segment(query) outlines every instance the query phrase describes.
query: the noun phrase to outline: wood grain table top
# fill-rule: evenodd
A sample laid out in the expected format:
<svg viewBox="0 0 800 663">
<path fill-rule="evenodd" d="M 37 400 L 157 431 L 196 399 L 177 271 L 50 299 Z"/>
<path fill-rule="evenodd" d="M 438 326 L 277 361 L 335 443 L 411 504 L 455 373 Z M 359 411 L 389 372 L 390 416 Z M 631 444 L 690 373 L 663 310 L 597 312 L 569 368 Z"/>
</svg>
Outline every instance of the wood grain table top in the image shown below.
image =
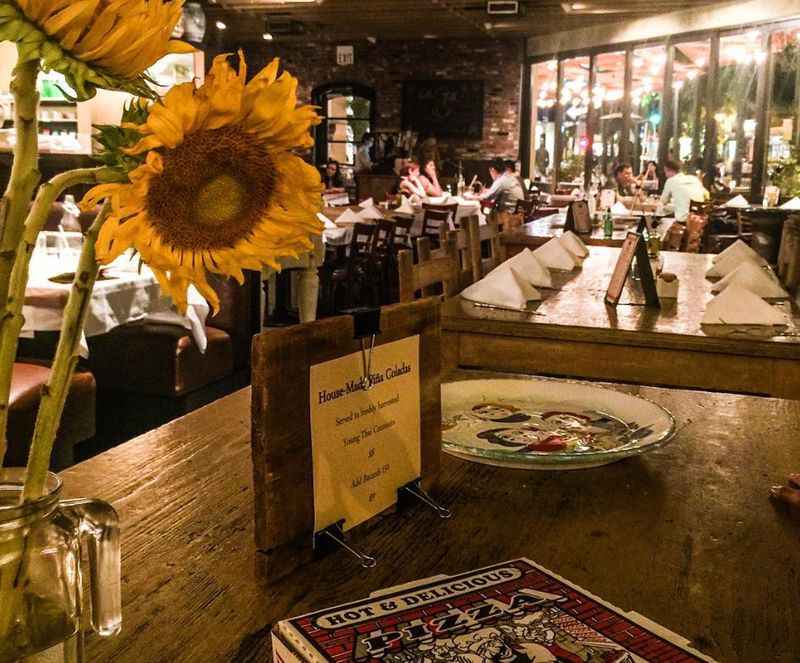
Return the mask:
<svg viewBox="0 0 800 663">
<path fill-rule="evenodd" d="M 640 305 L 644 301 L 639 285 L 629 279 L 620 304 L 615 308 L 606 305 L 604 298 L 619 252 L 616 248 L 593 246 L 582 268 L 567 272 L 553 272 L 554 289 L 541 289 L 543 299 L 529 312 L 480 308 L 457 296 L 444 303 L 442 314 L 442 328 L 448 331 L 599 342 L 624 345 L 628 344 L 649 345 L 666 348 L 760 356 L 800 358 L 800 314 L 796 306 L 787 301 L 776 303 L 786 314 L 790 324 L 785 336 L 766 338 L 753 334 L 730 335 L 730 328 L 718 326 L 702 328 L 701 323 L 707 302 L 714 298 L 711 289 L 713 283 L 705 278 L 705 273 L 711 265 L 712 255 L 671 252 L 662 252 L 665 272 L 675 273 L 680 281 L 678 300 L 663 300 L 661 309 Z"/>
<path fill-rule="evenodd" d="M 624 609 L 633 609 L 694 641 L 696 647 L 725 663 L 796 663 L 800 645 L 800 522 L 767 499 L 768 487 L 798 468 L 800 402 L 618 385 L 613 388 L 643 395 L 672 411 L 680 429 L 673 443 L 648 455 L 592 470 L 565 472 L 531 472 L 494 468 L 444 456 L 439 498 L 455 511 L 452 521 L 441 521 L 426 507 L 379 519 L 357 534 L 353 545 L 378 557 L 378 567 L 366 571 L 344 551 L 326 557 L 274 585 L 260 585 L 255 576 L 249 390 L 243 390 L 64 472 L 66 496 L 91 496 L 111 501 L 122 519 L 123 633 L 112 639 L 88 638 L 88 660 L 121 662 L 271 662 L 270 627 L 280 619 L 363 597 L 378 589 L 440 573 L 454 574 L 520 556 L 528 557 Z M 484 376 L 461 372 L 458 379 Z"/>
<path fill-rule="evenodd" d="M 533 220 L 503 234 L 502 239 L 503 243 L 510 247 L 521 247 L 535 248 L 555 237 L 559 237 L 564 234 L 564 225 L 566 216 L 558 214 L 555 214 Z M 611 239 L 604 238 L 603 226 L 593 227 L 591 235 L 581 235 L 581 239 L 588 245 L 595 246 L 602 246 L 621 247 L 627 234 L 628 229 L 615 228 Z M 636 230 L 636 223 L 631 223 L 629 229 Z"/>
</svg>

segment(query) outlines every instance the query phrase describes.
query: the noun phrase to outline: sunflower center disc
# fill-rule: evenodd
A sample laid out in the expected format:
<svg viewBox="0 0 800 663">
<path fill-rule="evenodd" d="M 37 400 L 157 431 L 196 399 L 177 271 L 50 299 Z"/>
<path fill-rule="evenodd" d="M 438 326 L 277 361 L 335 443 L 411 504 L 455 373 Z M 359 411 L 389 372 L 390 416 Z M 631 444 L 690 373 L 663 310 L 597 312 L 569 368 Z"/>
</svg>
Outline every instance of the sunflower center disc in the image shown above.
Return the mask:
<svg viewBox="0 0 800 663">
<path fill-rule="evenodd" d="M 228 223 L 236 219 L 244 210 L 245 189 L 239 181 L 227 174 L 223 174 L 210 181 L 199 193 L 195 207 L 196 218 L 199 223 L 212 226 Z"/>
<path fill-rule="evenodd" d="M 270 155 L 261 143 L 237 125 L 211 130 L 204 130 L 188 136 L 176 148 L 163 150 L 163 172 L 151 180 L 147 194 L 147 212 L 154 229 L 165 244 L 184 251 L 202 251 L 233 247 L 250 236 L 268 212 L 276 183 L 275 169 Z"/>
</svg>

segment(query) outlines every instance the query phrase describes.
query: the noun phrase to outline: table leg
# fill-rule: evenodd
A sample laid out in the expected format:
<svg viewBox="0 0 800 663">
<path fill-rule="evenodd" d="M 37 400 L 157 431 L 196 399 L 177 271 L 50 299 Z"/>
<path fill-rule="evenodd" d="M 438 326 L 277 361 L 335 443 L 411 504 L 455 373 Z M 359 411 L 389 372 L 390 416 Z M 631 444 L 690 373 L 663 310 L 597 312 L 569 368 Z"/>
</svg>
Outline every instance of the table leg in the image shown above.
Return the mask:
<svg viewBox="0 0 800 663">
<path fill-rule="evenodd" d="M 300 270 L 298 285 L 298 305 L 301 322 L 311 322 L 316 320 L 320 283 L 317 269 L 314 267 Z"/>
</svg>

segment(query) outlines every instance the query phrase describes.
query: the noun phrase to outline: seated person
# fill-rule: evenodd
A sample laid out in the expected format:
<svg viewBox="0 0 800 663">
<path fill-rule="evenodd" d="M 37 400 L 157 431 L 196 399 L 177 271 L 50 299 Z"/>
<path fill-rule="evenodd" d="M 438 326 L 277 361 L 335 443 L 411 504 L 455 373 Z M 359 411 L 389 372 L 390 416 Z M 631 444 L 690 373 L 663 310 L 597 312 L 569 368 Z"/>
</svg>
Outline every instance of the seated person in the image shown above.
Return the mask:
<svg viewBox="0 0 800 663">
<path fill-rule="evenodd" d="M 515 207 L 517 201 L 525 199 L 524 190 L 519 178 L 515 172 L 515 165 L 512 161 L 496 159 L 489 168 L 489 172 L 493 180 L 492 186 L 478 194 L 477 199 L 483 202 L 493 202 L 496 206 Z"/>
<path fill-rule="evenodd" d="M 325 193 L 329 193 L 340 192 L 344 190 L 344 179 L 341 172 L 339 163 L 336 159 L 330 158 L 327 162 L 326 167 L 322 175 L 322 179 Z"/>
<path fill-rule="evenodd" d="M 682 173 L 682 167 L 680 163 L 674 160 L 668 160 L 663 167 L 667 178 L 661 198 L 661 202 L 665 205 L 672 202 L 674 206 L 674 214 L 677 221 L 685 221 L 688 217 L 691 202 L 703 202 L 709 199 L 709 194 L 698 177 Z"/>
<path fill-rule="evenodd" d="M 400 192 L 409 195 L 415 195 L 422 199 L 431 196 L 437 196 L 442 195 L 442 191 L 438 184 L 438 178 L 435 185 L 426 175 L 421 174 L 419 164 L 414 161 L 409 161 L 401 171 L 400 176 Z M 433 172 L 435 178 L 435 167 Z"/>
<path fill-rule="evenodd" d="M 622 163 L 618 165 L 614 168 L 614 186 L 619 197 L 624 197 L 637 196 L 638 188 L 631 165 Z"/>
<path fill-rule="evenodd" d="M 659 180 L 657 172 L 657 164 L 653 161 L 649 161 L 646 166 L 645 172 L 639 177 L 639 185 L 644 191 L 651 192 L 656 192 L 659 187 Z"/>
</svg>

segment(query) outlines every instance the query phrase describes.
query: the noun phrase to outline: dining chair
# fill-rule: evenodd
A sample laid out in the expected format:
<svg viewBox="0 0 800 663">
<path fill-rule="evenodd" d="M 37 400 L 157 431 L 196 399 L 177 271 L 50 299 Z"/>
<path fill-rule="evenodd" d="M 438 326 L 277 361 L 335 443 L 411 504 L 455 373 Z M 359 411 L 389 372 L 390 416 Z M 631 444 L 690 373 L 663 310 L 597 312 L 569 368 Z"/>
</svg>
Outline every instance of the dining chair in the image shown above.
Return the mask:
<svg viewBox="0 0 800 663">
<path fill-rule="evenodd" d="M 414 218 L 396 215 L 391 218 L 394 224 L 394 243 L 398 250 L 402 248 L 413 249 L 412 226 L 413 228 Z"/>
<path fill-rule="evenodd" d="M 421 237 L 427 237 L 430 241 L 433 248 L 438 248 L 442 231 L 451 229 L 452 212 L 437 209 L 427 208 L 423 212 L 423 220 Z"/>
<path fill-rule="evenodd" d="M 473 282 L 478 281 L 504 261 L 506 256 L 506 251 L 501 239 L 502 232 L 498 224 L 491 222 L 481 225 L 476 215 L 464 219 L 464 228 Z"/>
<path fill-rule="evenodd" d="M 419 291 L 423 296 L 438 284 L 441 288 L 443 296 L 448 297 L 455 296 L 459 292 L 456 241 L 455 233 L 450 232 L 440 249 L 431 249 L 430 237 L 417 238 L 418 264 L 413 264 L 413 251 L 403 250 L 398 255 L 398 268 L 399 298 L 400 302 L 408 302 L 413 300 Z"/>
<path fill-rule="evenodd" d="M 796 295 L 800 287 L 800 215 L 795 215 L 788 218 L 784 222 L 779 252 L 777 268 L 778 274 L 784 285 L 791 294 Z"/>
</svg>

